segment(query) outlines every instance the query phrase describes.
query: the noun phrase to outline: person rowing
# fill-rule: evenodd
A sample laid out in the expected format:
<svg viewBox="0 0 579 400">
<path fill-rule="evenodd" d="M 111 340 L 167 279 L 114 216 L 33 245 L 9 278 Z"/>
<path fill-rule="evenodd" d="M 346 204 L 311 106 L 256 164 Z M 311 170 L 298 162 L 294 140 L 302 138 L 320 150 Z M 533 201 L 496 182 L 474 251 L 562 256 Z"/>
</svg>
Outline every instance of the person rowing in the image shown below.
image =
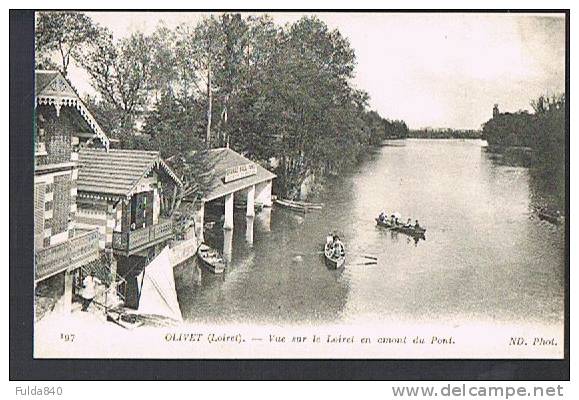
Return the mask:
<svg viewBox="0 0 579 400">
<path fill-rule="evenodd" d="M 340 239 L 336 235 L 336 240 L 334 241 L 333 248 L 333 253 L 334 257 L 338 258 L 344 256 L 345 252 L 345 251 L 344 247 Z"/>
<path fill-rule="evenodd" d="M 334 235 L 331 233 L 329 233 L 326 238 L 326 246 L 328 247 L 332 245 L 334 241 Z"/>
</svg>

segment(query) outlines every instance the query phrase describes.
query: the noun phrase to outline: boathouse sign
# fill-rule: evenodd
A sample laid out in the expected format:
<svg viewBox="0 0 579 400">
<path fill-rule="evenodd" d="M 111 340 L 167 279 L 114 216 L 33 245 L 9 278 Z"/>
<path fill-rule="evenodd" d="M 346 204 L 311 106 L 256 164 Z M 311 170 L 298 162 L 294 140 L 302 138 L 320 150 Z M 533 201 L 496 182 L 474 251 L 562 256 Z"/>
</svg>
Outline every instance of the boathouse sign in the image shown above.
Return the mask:
<svg viewBox="0 0 579 400">
<path fill-rule="evenodd" d="M 224 183 L 226 183 L 240 179 L 257 174 L 257 165 L 253 163 L 248 163 L 250 164 L 239 165 L 232 167 L 226 169 L 224 179 Z"/>
</svg>

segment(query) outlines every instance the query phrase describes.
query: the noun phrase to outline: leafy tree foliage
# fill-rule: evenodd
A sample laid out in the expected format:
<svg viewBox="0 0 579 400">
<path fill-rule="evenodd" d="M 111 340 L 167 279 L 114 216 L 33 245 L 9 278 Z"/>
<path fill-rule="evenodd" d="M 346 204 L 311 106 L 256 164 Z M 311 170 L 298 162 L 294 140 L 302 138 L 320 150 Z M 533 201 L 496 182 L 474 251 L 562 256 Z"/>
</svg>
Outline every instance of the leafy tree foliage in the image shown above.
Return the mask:
<svg viewBox="0 0 579 400">
<path fill-rule="evenodd" d="M 84 45 L 93 41 L 99 36 L 99 28 L 89 17 L 82 13 L 78 12 L 59 11 L 57 12 L 39 12 L 37 15 L 35 37 L 36 35 L 35 46 L 36 60 L 37 68 L 58 68 L 62 72 L 64 76 L 67 76 L 68 68 L 72 59 L 78 62 L 81 60 L 81 49 Z M 55 62 L 55 59 L 59 59 L 60 63 Z"/>
<path fill-rule="evenodd" d="M 514 113 L 499 113 L 483 125 L 483 139 L 487 140 L 491 145 L 512 146 L 525 146 L 544 150 L 551 149 L 560 151 L 565 142 L 565 95 L 558 95 L 550 98 L 542 96 L 531 102 L 534 112 L 522 111 Z"/>
<path fill-rule="evenodd" d="M 525 146 L 529 147 L 533 143 L 536 136 L 535 127 L 535 116 L 526 111 L 519 111 L 515 113 L 504 113 L 500 114 L 488 121 L 483 126 L 483 133 L 482 137 L 491 144 L 514 146 Z"/>
<path fill-rule="evenodd" d="M 487 140 L 489 144 L 499 147 L 518 146 L 530 147 L 533 151 L 533 156 L 531 160 L 531 178 L 542 188 L 541 192 L 554 194 L 554 198 L 543 202 L 555 203 L 557 208 L 561 210 L 565 208 L 565 171 L 566 161 L 564 151 L 568 134 L 566 127 L 566 100 L 565 95 L 557 95 L 550 97 L 542 96 L 531 102 L 534 112 L 500 113 L 483 125 L 483 138 Z"/>
<path fill-rule="evenodd" d="M 268 15 L 242 17 L 239 13 L 226 13 L 206 17 L 195 25 L 183 24 L 172 30 L 161 24 L 151 36 L 138 33 L 116 41 L 107 30 L 99 27 L 97 36 L 77 60 L 88 73 L 99 97 L 89 100 L 89 106 L 111 135 L 119 140 L 123 148 L 159 149 L 163 157 L 173 160 L 177 168 L 182 168 L 184 179 L 193 182 L 194 178 L 190 173 L 205 174 L 198 162 L 196 168 L 179 167 L 186 164 L 192 150 L 202 158 L 203 149 L 228 146 L 278 173 L 277 188 L 281 196 L 294 196 L 302 181 L 311 174 L 318 176 L 338 174 L 357 162 L 369 146 L 378 144 L 386 138 L 404 138 L 409 130 L 403 121 L 390 121 L 369 110 L 369 95 L 353 86 L 356 63 L 355 53 L 347 39 L 337 30 L 331 30 L 317 17 L 304 17 L 292 24 L 277 26 Z"/>
<path fill-rule="evenodd" d="M 141 33 L 136 33 L 115 43 L 111 34 L 104 27 L 100 32 L 98 39 L 91 46 L 87 48 L 80 63 L 89 75 L 93 86 L 105 102 L 117 111 L 115 112 L 120 115 L 119 126 L 113 132 L 120 136 L 122 131 L 132 131 L 136 119 L 146 111 L 152 87 L 153 53 L 152 39 Z"/>
</svg>

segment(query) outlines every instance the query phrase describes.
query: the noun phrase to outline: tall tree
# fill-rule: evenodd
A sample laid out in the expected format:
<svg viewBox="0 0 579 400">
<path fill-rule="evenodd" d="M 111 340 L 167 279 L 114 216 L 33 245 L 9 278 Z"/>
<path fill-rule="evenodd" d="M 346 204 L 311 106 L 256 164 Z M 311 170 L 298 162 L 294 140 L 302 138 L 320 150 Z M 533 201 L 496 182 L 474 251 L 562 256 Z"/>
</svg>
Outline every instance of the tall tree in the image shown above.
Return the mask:
<svg viewBox="0 0 579 400">
<path fill-rule="evenodd" d="M 99 31 L 98 26 L 87 16 L 81 12 L 59 11 L 52 11 L 48 12 L 39 12 L 37 15 L 35 36 L 36 36 L 35 46 L 37 66 L 40 64 L 55 66 L 53 59 L 56 57 L 60 62 L 60 69 L 63 74 L 67 76 L 69 66 L 72 59 L 77 62 L 81 61 L 81 51 L 84 46 L 92 42 L 98 37 Z"/>
<path fill-rule="evenodd" d="M 225 40 L 219 71 L 215 72 L 220 93 L 218 100 L 221 111 L 217 129 L 224 140 L 221 141 L 255 159 L 267 159 L 272 149 L 269 142 L 275 141 L 275 134 L 265 129 L 262 124 L 275 115 L 265 100 L 265 94 L 270 92 L 273 81 L 284 71 L 276 66 L 283 65 L 277 62 L 282 55 L 281 29 L 274 24 L 270 16 L 265 15 L 248 17 L 242 20 L 238 14 L 222 16 L 220 20 Z"/>
<path fill-rule="evenodd" d="M 240 14 L 223 14 L 218 19 L 220 31 L 224 41 L 223 46 L 220 47 L 218 57 L 218 66 L 214 73 L 215 83 L 219 90 L 217 97 L 217 104 L 219 108 L 219 117 L 216 129 L 217 141 L 220 146 L 229 145 L 230 139 L 230 128 L 232 116 L 236 117 L 241 92 L 244 87 L 244 79 L 245 71 L 244 54 L 248 44 L 248 25 L 242 18 Z"/>
<path fill-rule="evenodd" d="M 198 23 L 193 29 L 189 26 L 185 24 L 179 26 L 176 31 L 177 41 L 177 51 L 179 55 L 179 59 L 189 66 L 192 76 L 191 83 L 204 98 L 206 105 L 206 146 L 211 148 L 212 140 L 213 104 L 214 91 L 216 90 L 214 76 L 214 72 L 217 67 L 219 60 L 220 49 L 223 44 L 223 40 L 217 19 L 213 15 Z"/>
<path fill-rule="evenodd" d="M 281 189 L 290 196 L 307 174 L 316 173 L 334 172 L 349 160 L 349 156 L 357 152 L 356 146 L 347 149 L 358 142 L 352 119 L 345 116 L 354 114 L 357 108 L 354 99 L 356 93 L 350 84 L 355 63 L 354 54 L 346 39 L 336 31 L 330 31 L 325 24 L 316 18 L 305 17 L 281 31 L 279 41 L 280 53 L 275 57 L 265 89 L 265 103 L 276 114 L 267 119 L 264 132 L 273 133 L 279 138 L 279 148 L 277 152 L 280 158 L 278 173 Z"/>
<path fill-rule="evenodd" d="M 141 136 L 125 135 L 123 146 L 133 147 L 158 148 L 165 157 L 185 157 L 190 149 L 207 148 L 228 145 L 252 159 L 276 170 L 278 190 L 282 195 L 293 196 L 303 180 L 309 175 L 336 174 L 358 161 L 367 146 L 379 143 L 384 137 L 405 135 L 408 129 L 403 122 L 383 120 L 377 113 L 368 111 L 369 96 L 352 85 L 356 61 L 354 52 L 347 39 L 317 18 L 305 17 L 292 24 L 277 26 L 268 15 L 243 17 L 237 13 L 208 16 L 195 25 L 183 24 L 172 30 L 161 24 L 150 36 L 139 34 L 115 42 L 105 30 L 85 58 L 83 63 L 102 99 L 97 105 L 104 110 L 116 110 L 122 118 L 111 118 L 110 123 L 120 119 L 123 133 L 130 130 L 136 117 L 144 123 Z"/>
<path fill-rule="evenodd" d="M 142 116 L 149 104 L 153 86 L 152 76 L 153 66 L 153 48 L 151 39 L 141 33 L 136 33 L 115 43 L 111 34 L 105 29 L 101 29 L 97 40 L 85 52 L 81 64 L 89 75 L 93 86 L 105 102 L 113 106 L 122 115 L 118 131 L 132 131 L 136 119 Z"/>
</svg>

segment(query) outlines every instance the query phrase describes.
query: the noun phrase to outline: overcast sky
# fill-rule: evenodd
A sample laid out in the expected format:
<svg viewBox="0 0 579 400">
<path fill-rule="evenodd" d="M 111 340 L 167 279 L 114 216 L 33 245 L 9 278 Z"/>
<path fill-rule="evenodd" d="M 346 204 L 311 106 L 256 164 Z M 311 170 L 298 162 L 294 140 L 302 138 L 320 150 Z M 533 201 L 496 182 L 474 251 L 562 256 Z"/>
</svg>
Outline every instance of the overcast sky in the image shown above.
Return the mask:
<svg viewBox="0 0 579 400">
<path fill-rule="evenodd" d="M 565 85 L 565 21 L 563 15 L 479 14 L 370 14 L 320 13 L 317 16 L 331 28 L 336 28 L 349 39 L 357 57 L 355 85 L 371 94 L 370 105 L 384 117 L 405 120 L 411 128 L 430 127 L 477 128 L 491 117 L 493 104 L 498 103 L 502 111 L 516 111 L 520 109 L 530 109 L 529 102 L 541 94 L 563 93 Z M 152 32 L 162 19 L 169 28 L 183 22 L 196 23 L 204 14 L 194 13 L 118 13 L 96 12 L 87 14 L 100 24 L 112 30 L 115 38 L 126 36 L 135 31 Z M 81 92 L 92 92 L 86 74 L 73 66 L 68 76 Z M 299 19 L 303 13 L 270 13 L 278 24 L 284 24 Z"/>
</svg>

